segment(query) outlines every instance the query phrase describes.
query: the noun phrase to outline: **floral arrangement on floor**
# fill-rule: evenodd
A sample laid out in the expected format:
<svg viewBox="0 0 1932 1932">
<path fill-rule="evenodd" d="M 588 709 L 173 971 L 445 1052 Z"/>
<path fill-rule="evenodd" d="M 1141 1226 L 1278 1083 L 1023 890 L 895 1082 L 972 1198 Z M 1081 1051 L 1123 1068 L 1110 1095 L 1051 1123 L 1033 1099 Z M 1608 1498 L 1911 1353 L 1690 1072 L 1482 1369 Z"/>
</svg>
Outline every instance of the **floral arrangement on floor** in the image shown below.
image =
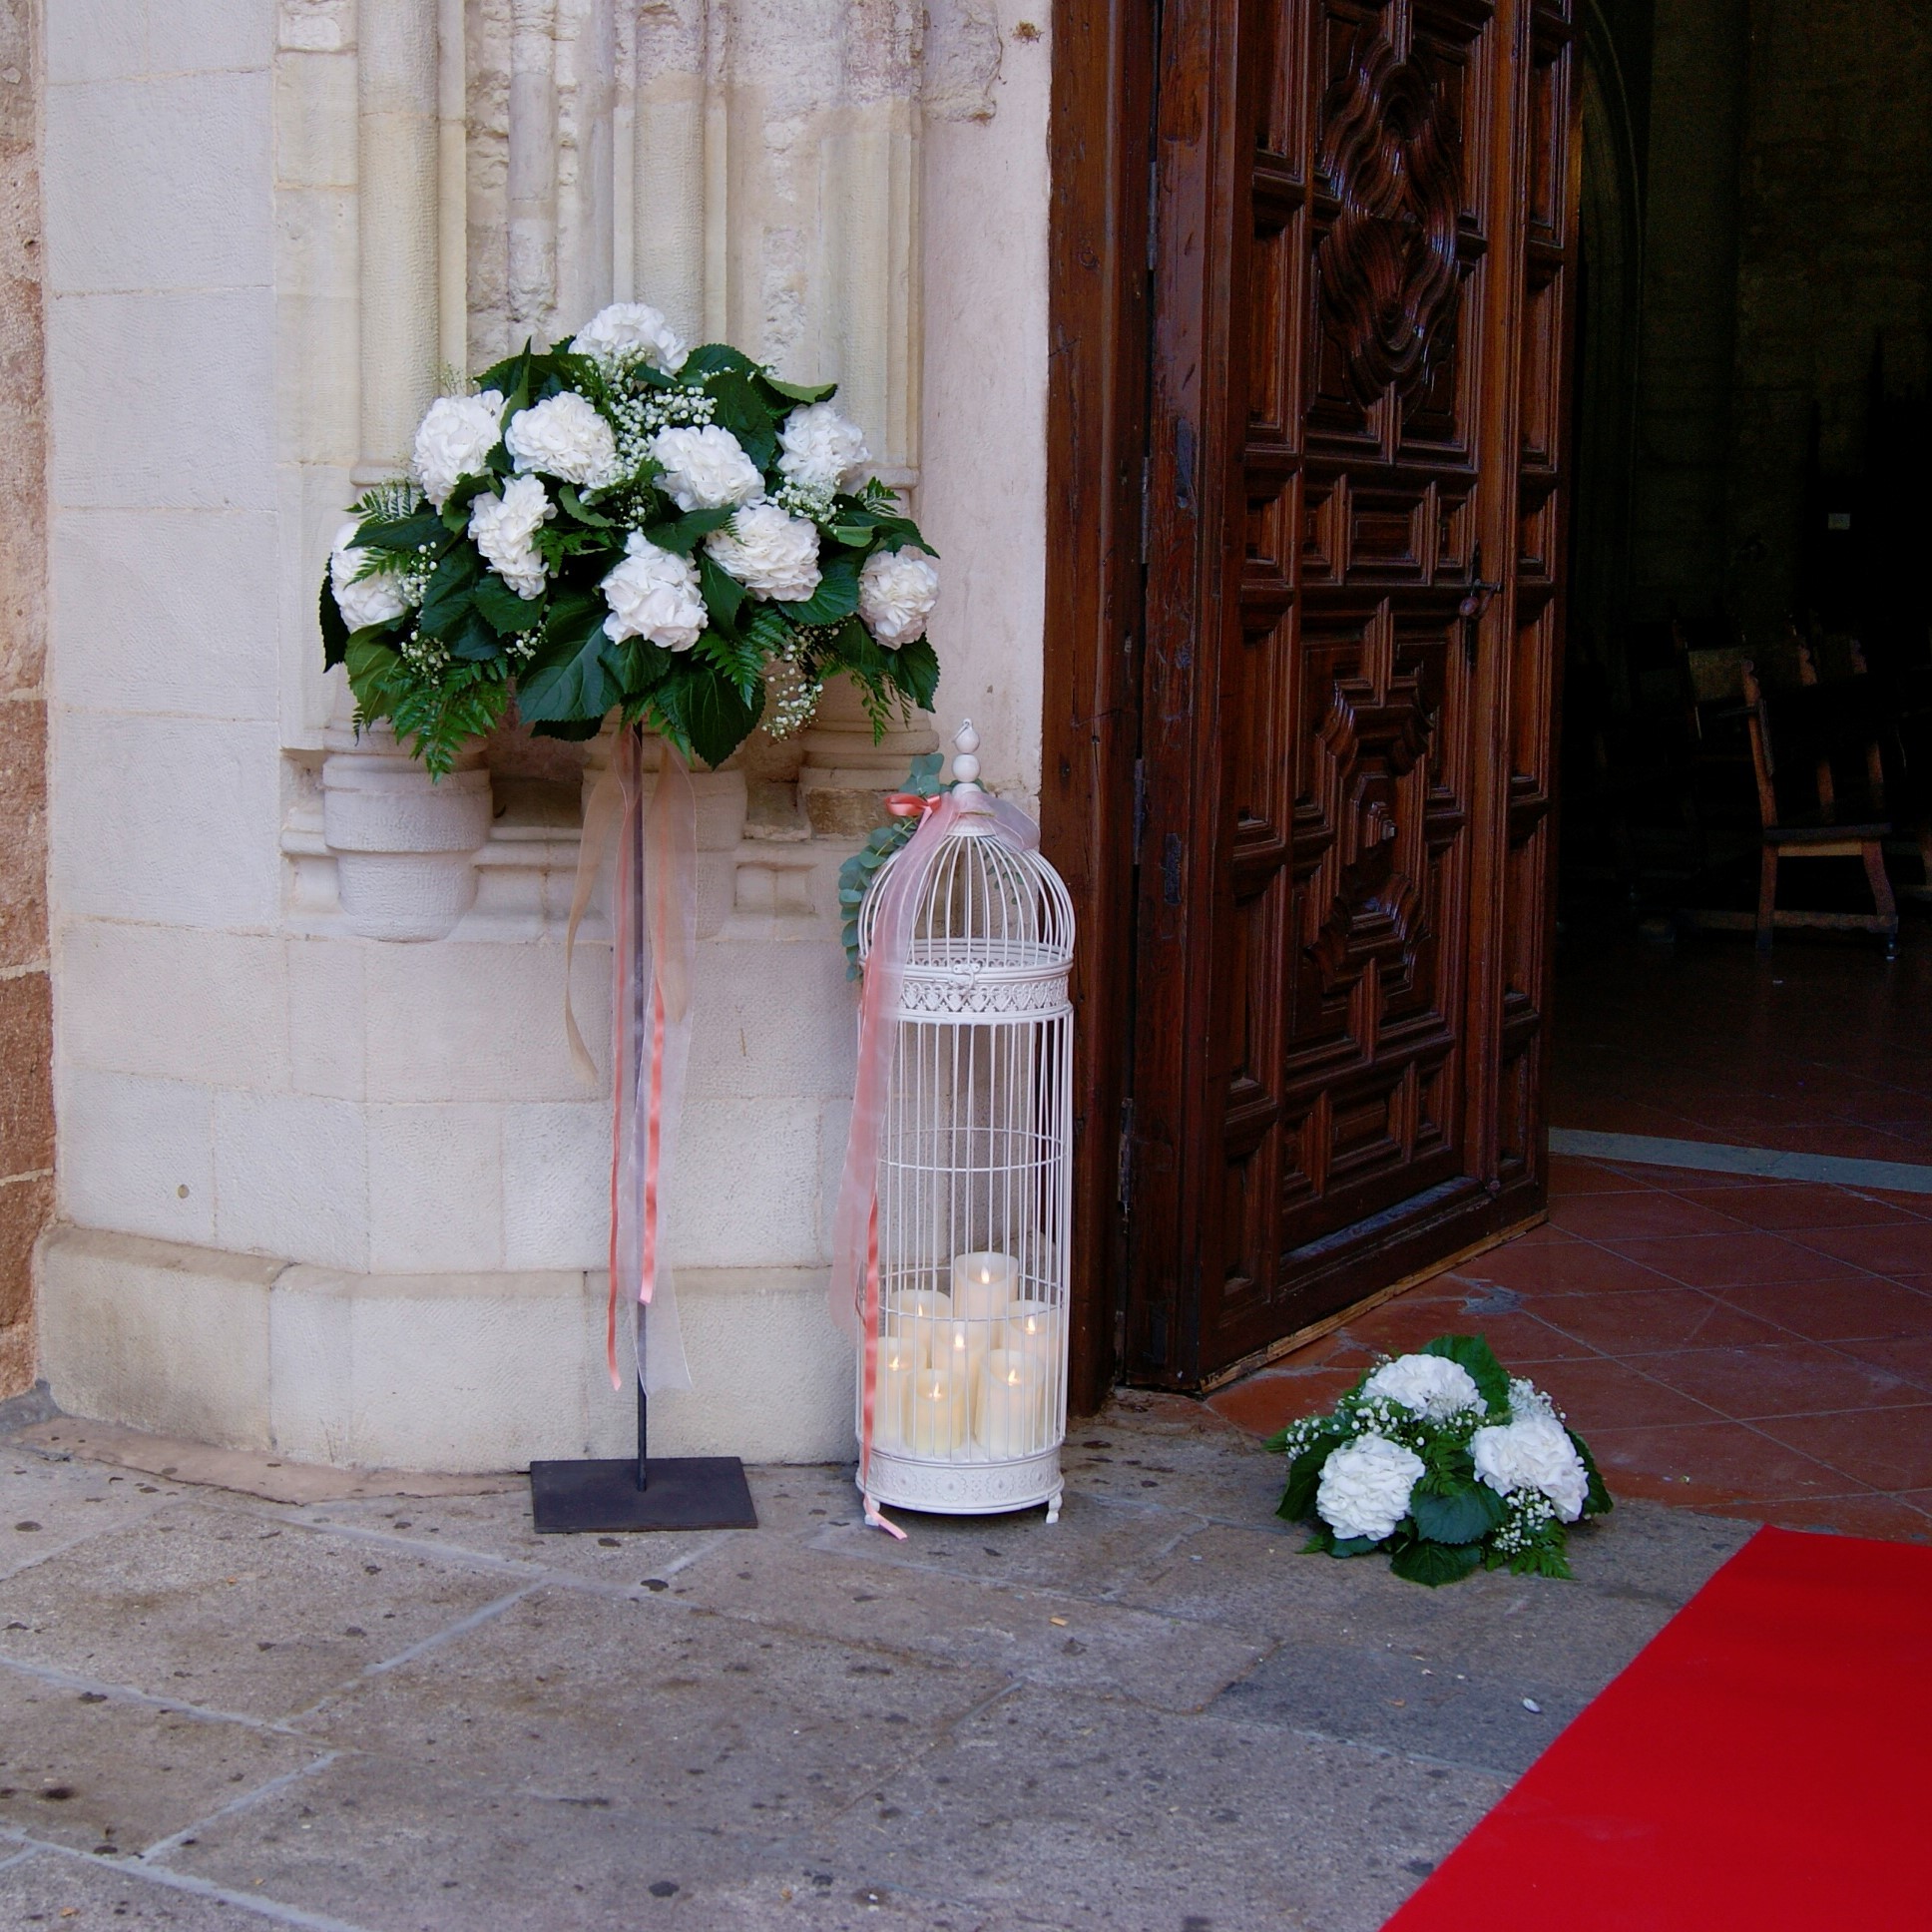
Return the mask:
<svg viewBox="0 0 1932 1932">
<path fill-rule="evenodd" d="M 1546 1395 L 1525 1378 L 1511 1378 L 1481 1336 L 1441 1336 L 1417 1352 L 1379 1363 L 1339 1400 L 1330 1413 L 1293 1422 L 1266 1445 L 1292 1459 L 1279 1516 L 1315 1525 L 1306 1551 L 1347 1558 L 1387 1549 L 1394 1574 L 1431 1587 L 1457 1580 L 1481 1566 L 1560 1578 L 1571 1576 L 1565 1552 L 1569 1525 L 1613 1507 L 1588 1448 Z"/>
<path fill-rule="evenodd" d="M 931 709 L 940 672 L 925 628 L 939 589 L 932 553 L 887 486 L 867 476 L 863 433 L 831 404 L 836 385 L 793 385 L 726 344 L 687 348 L 653 307 L 620 302 L 548 353 L 527 347 L 429 406 L 415 437 L 411 475 L 367 492 L 336 539 L 320 603 L 326 664 L 345 664 L 360 724 L 386 719 L 433 772 L 447 772 L 465 741 L 494 727 L 514 697 L 520 717 L 542 734 L 588 739 L 615 709 L 627 724 L 641 720 L 715 766 L 766 719 L 779 735 L 806 723 L 828 676 L 851 674 L 879 730 L 912 706 Z"/>
</svg>

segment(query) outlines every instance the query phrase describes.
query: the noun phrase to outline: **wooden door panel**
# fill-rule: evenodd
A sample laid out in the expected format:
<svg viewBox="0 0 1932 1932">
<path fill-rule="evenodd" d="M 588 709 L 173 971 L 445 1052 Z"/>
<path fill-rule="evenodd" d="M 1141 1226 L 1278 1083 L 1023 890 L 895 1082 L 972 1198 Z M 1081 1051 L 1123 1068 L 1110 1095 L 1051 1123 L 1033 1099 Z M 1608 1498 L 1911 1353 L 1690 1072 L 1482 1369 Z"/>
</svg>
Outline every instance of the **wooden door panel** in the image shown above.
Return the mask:
<svg viewBox="0 0 1932 1932">
<path fill-rule="evenodd" d="M 1559 612 L 1564 301 L 1570 218 L 1569 30 L 1558 8 L 1508 0 L 1172 0 L 1176 64 L 1164 77 L 1157 136 L 1166 160 L 1155 296 L 1155 490 L 1150 499 L 1147 793 L 1159 868 L 1144 860 L 1137 1102 L 1156 1212 L 1134 1240 L 1129 1349 L 1135 1368 L 1185 1383 L 1266 1345 L 1423 1251 L 1445 1252 L 1534 1205 L 1545 975 L 1551 710 Z"/>
</svg>

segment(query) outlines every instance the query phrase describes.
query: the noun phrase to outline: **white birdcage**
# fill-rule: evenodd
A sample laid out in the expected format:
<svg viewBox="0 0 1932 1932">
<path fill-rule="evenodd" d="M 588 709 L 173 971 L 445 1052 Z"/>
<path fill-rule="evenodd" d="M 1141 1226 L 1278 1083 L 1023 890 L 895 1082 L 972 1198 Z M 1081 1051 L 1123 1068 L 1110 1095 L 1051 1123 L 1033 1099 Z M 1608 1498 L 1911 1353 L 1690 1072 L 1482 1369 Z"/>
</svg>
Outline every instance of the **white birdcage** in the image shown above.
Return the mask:
<svg viewBox="0 0 1932 1932">
<path fill-rule="evenodd" d="M 1067 1386 L 1072 1177 L 1072 903 L 1058 872 L 1033 848 L 1031 825 L 979 787 L 978 737 L 968 722 L 955 740 L 952 820 L 927 860 L 906 924 L 877 1179 L 879 1332 L 871 1455 L 864 1487 L 873 1502 L 946 1513 L 1007 1512 L 1046 1502 L 1049 1522 L 1058 1519 Z M 859 912 L 860 958 L 873 950 L 884 888 L 909 846 L 883 866 Z"/>
</svg>

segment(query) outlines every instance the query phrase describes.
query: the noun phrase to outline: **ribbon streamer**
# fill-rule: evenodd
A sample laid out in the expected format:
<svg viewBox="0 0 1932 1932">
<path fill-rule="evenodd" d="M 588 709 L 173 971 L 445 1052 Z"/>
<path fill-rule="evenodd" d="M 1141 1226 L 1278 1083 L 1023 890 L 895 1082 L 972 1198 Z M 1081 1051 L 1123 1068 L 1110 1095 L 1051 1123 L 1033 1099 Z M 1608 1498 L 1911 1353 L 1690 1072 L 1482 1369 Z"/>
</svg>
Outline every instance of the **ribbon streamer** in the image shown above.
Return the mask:
<svg viewBox="0 0 1932 1932">
<path fill-rule="evenodd" d="M 663 1253 L 662 1210 L 680 1132 L 691 1039 L 691 989 L 695 975 L 697 926 L 696 795 L 689 769 L 676 747 L 665 740 L 656 781 L 646 795 L 639 727 L 621 732 L 615 755 L 589 799 L 566 941 L 566 1029 L 579 1075 L 594 1082 L 598 1074 L 575 1018 L 570 971 L 577 934 L 616 828 L 617 856 L 613 882 L 612 1141 L 606 1361 L 616 1390 L 625 1384 L 618 1355 L 619 1291 L 634 1284 L 639 1308 L 635 1345 L 637 1374 L 648 1395 L 691 1387 L 671 1271 Z"/>
<path fill-rule="evenodd" d="M 896 816 L 922 815 L 912 839 L 890 859 L 872 886 L 878 902 L 862 976 L 855 1095 L 841 1184 L 833 1220 L 833 1256 L 829 1296 L 833 1319 L 862 1349 L 859 1486 L 865 1495 L 867 1523 L 903 1535 L 880 1515 L 867 1487 L 875 1424 L 881 1308 L 878 1217 L 878 1176 L 904 976 L 930 868 L 959 819 L 968 813 L 992 818 L 986 833 L 1019 852 L 1038 847 L 1038 828 L 1014 807 L 975 786 L 960 785 L 936 797 L 896 792 L 886 802 Z"/>
</svg>

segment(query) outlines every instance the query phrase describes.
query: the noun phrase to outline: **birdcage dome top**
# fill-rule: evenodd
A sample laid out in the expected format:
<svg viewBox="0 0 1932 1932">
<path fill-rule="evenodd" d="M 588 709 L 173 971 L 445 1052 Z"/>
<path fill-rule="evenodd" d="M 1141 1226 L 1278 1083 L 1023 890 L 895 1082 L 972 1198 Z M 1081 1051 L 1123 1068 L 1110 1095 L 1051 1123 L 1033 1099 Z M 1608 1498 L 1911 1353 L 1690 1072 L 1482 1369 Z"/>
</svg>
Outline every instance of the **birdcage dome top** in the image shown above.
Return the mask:
<svg viewBox="0 0 1932 1932">
<path fill-rule="evenodd" d="M 955 739 L 953 798 L 958 811 L 927 866 L 911 916 L 905 971 L 909 982 L 938 980 L 983 985 L 1064 980 L 1072 957 L 1074 922 L 1070 896 L 1056 869 L 1035 849 L 1012 843 L 995 814 L 993 798 L 979 786 L 978 736 L 968 720 Z M 882 891 L 910 848 L 902 847 L 879 871 L 860 909 L 858 940 L 861 960 L 872 951 Z"/>
</svg>

